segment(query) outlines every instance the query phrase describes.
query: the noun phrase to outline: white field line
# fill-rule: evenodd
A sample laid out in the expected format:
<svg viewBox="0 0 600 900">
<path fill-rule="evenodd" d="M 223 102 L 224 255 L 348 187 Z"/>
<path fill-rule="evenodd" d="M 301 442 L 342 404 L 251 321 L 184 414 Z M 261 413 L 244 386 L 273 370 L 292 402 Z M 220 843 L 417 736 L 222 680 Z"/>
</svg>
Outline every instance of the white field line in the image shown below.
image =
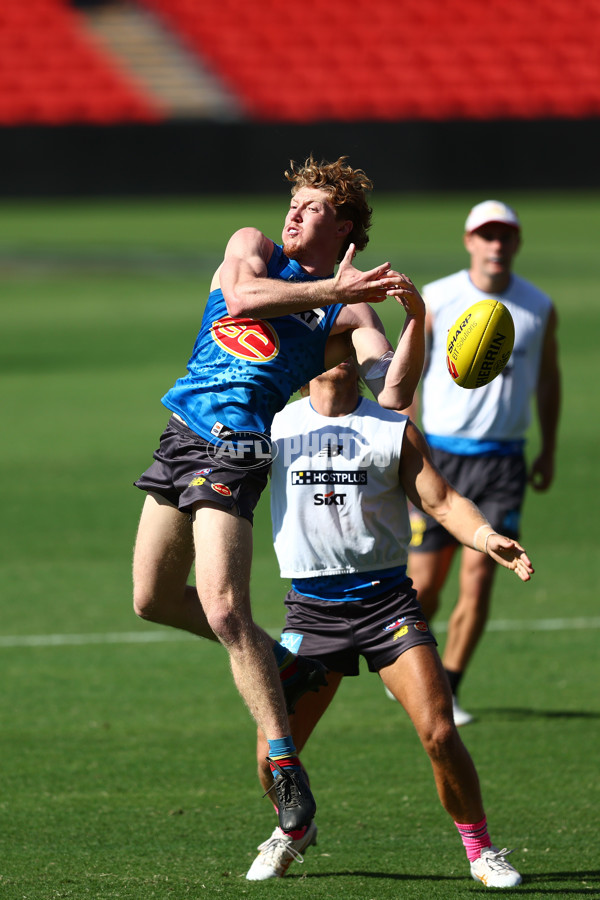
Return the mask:
<svg viewBox="0 0 600 900">
<path fill-rule="evenodd" d="M 176 642 L 198 640 L 194 636 L 179 630 L 162 628 L 156 630 L 144 631 L 73 634 L 24 635 L 0 635 L 0 648 L 23 647 L 50 647 L 76 645 L 81 646 L 97 644 L 121 644 Z M 600 617 L 575 617 L 571 618 L 528 620 L 491 620 L 487 626 L 487 631 L 544 631 L 596 629 L 600 628 Z M 447 631 L 447 623 L 433 623 L 433 631 L 441 633 Z M 277 629 L 272 629 L 269 633 L 278 634 Z"/>
</svg>

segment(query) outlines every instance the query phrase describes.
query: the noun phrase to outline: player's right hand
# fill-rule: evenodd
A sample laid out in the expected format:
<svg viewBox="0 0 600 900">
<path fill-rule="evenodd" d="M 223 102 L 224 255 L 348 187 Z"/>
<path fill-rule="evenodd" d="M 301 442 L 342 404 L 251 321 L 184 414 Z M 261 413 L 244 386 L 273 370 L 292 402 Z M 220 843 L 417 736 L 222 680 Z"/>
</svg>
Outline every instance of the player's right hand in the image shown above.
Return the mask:
<svg viewBox="0 0 600 900">
<path fill-rule="evenodd" d="M 353 264 L 356 249 L 354 244 L 350 244 L 348 249 L 338 268 L 334 281 L 334 288 L 340 298 L 340 302 L 350 304 L 363 302 L 374 303 L 383 302 L 387 297 L 389 292 L 397 286 L 401 274 L 392 269 L 389 262 L 384 263 L 371 270 L 364 272 L 356 268 Z"/>
</svg>

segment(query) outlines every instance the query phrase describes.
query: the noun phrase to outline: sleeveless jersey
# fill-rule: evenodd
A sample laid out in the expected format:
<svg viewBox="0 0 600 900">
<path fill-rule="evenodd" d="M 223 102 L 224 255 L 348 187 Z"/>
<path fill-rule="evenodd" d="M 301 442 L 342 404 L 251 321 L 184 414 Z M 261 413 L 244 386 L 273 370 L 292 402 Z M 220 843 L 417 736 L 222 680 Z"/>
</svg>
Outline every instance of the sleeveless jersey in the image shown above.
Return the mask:
<svg viewBox="0 0 600 900">
<path fill-rule="evenodd" d="M 422 416 L 423 428 L 430 444 L 453 453 L 502 452 L 502 444 L 506 443 L 506 453 L 522 447 L 531 418 L 531 399 L 536 390 L 544 335 L 552 304 L 550 298 L 531 283 L 514 274 L 506 291 L 501 294 L 485 294 L 473 285 L 466 269 L 424 286 L 423 293 L 427 309 L 433 316 L 433 332 L 428 367 L 423 379 L 422 394 Z M 473 304 L 489 297 L 500 300 L 512 314 L 515 327 L 515 343 L 511 357 L 503 372 L 488 385 L 472 390 L 461 388 L 454 383 L 446 368 L 446 346 L 447 332 L 459 315 Z"/>
<path fill-rule="evenodd" d="M 268 434 L 274 414 L 284 407 L 292 393 L 324 371 L 325 344 L 342 304 L 266 319 L 233 318 L 228 314 L 222 291 L 217 289 L 210 292 L 199 333 L 185 374 L 161 399 L 164 405 L 183 419 L 189 427 L 209 442 L 215 442 L 221 432 L 254 431 Z M 267 277 L 290 281 L 319 280 L 304 271 L 298 263 L 285 257 L 281 245 L 275 245 L 267 267 Z"/>
<path fill-rule="evenodd" d="M 406 498 L 399 481 L 399 465 L 407 417 L 381 407 L 373 401 L 362 397 L 354 413 L 341 417 L 326 417 L 316 413 L 306 398 L 290 404 L 274 418 L 272 437 L 279 451 L 272 465 L 271 506 L 274 543 L 282 577 L 303 578 L 378 571 L 406 565 L 411 532 Z"/>
</svg>

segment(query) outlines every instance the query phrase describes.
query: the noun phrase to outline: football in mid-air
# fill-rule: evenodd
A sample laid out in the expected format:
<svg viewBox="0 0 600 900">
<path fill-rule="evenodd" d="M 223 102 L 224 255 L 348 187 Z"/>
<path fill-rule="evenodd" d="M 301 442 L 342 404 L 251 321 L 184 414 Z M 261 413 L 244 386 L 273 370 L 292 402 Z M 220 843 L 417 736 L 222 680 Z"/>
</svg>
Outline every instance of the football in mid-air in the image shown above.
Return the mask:
<svg viewBox="0 0 600 900">
<path fill-rule="evenodd" d="M 514 343 L 514 323 L 510 312 L 499 300 L 486 299 L 476 303 L 467 309 L 454 323 L 448 332 L 446 361 L 449 373 L 456 384 L 467 389 L 474 389 L 488 384 L 501 373 L 510 358 Z"/>
</svg>

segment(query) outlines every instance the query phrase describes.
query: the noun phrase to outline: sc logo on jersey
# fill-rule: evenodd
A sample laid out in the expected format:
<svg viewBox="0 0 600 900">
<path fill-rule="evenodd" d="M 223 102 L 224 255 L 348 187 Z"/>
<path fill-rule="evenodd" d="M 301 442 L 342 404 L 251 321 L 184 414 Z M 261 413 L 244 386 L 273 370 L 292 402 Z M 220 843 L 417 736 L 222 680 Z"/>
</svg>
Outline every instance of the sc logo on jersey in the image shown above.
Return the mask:
<svg viewBox="0 0 600 900">
<path fill-rule="evenodd" d="M 322 505 L 329 506 L 344 506 L 346 495 L 337 493 L 333 491 L 322 495 L 321 493 L 314 495 L 314 505 L 318 506 Z"/>
<path fill-rule="evenodd" d="M 234 318 L 229 315 L 213 322 L 211 326 L 211 331 L 213 339 L 221 348 L 231 355 L 249 362 L 260 363 L 268 362 L 278 355 L 280 347 L 278 334 L 272 326 L 264 320 L 248 318 Z"/>
</svg>

